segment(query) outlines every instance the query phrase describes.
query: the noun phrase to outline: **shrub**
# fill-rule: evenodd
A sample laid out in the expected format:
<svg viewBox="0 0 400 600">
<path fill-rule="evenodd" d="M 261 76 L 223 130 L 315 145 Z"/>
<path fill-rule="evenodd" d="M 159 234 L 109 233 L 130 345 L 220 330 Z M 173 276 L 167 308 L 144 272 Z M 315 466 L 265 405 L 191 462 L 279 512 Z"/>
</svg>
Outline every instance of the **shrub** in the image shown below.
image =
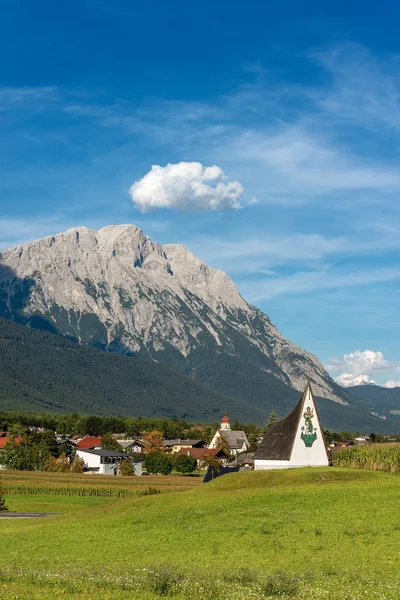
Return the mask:
<svg viewBox="0 0 400 600">
<path fill-rule="evenodd" d="M 172 457 L 161 452 L 152 452 L 146 455 L 145 463 L 145 469 L 150 473 L 155 474 L 159 474 L 168 475 L 172 471 L 173 465 L 172 463 L 173 459 Z"/>
<path fill-rule="evenodd" d="M 43 466 L 43 471 L 52 472 L 67 472 L 70 470 L 70 466 L 69 461 L 64 452 L 57 458 L 50 456 L 46 461 Z"/>
<path fill-rule="evenodd" d="M 83 473 L 84 471 L 84 466 L 85 464 L 83 459 L 78 456 L 77 455 L 74 459 L 74 460 L 71 467 L 71 472 L 76 473 Z"/>
<path fill-rule="evenodd" d="M 134 468 L 131 461 L 128 459 L 123 459 L 120 465 L 120 475 L 125 476 L 133 476 L 134 474 Z"/>
<path fill-rule="evenodd" d="M 276 574 L 269 576 L 264 586 L 264 594 L 267 596 L 292 596 L 296 594 L 298 590 L 299 581 L 297 577 L 292 576 L 284 572 L 277 572 Z"/>
<path fill-rule="evenodd" d="M 183 580 L 182 574 L 178 571 L 174 565 L 167 564 L 161 565 L 151 569 L 148 574 L 150 587 L 152 591 L 162 596 L 174 596 L 179 590 L 180 584 Z"/>
<path fill-rule="evenodd" d="M 197 463 L 196 459 L 188 455 L 176 455 L 174 458 L 174 466 L 175 470 L 183 474 L 187 474 L 191 473 L 196 469 Z"/>
</svg>

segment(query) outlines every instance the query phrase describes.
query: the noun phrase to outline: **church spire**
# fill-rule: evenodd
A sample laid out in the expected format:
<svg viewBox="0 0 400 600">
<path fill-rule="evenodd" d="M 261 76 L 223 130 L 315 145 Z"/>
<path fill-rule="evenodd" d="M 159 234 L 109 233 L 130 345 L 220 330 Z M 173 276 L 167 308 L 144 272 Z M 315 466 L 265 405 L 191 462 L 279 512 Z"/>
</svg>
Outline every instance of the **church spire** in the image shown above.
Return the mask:
<svg viewBox="0 0 400 600">
<path fill-rule="evenodd" d="M 230 430 L 230 420 L 227 414 L 226 409 L 222 418 L 221 425 L 221 429 L 228 430 Z"/>
</svg>

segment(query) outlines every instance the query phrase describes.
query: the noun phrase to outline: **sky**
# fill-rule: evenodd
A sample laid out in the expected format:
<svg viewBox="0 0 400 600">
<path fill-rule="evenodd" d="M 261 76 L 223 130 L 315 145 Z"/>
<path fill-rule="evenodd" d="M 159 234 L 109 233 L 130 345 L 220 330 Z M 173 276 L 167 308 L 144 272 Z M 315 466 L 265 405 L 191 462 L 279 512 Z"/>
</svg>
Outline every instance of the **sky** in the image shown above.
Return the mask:
<svg viewBox="0 0 400 600">
<path fill-rule="evenodd" d="M 286 337 L 318 356 L 342 385 L 371 380 L 389 386 L 400 385 L 399 309 L 400 291 L 400 152 L 400 38 L 398 34 L 400 7 L 391 1 L 270 0 L 171 1 L 91 0 L 48 1 L 0 0 L 0 245 L 1 249 L 80 225 L 97 229 L 112 223 L 135 223 L 157 243 L 182 243 L 211 266 L 228 272 L 245 298 L 265 312 Z"/>
</svg>

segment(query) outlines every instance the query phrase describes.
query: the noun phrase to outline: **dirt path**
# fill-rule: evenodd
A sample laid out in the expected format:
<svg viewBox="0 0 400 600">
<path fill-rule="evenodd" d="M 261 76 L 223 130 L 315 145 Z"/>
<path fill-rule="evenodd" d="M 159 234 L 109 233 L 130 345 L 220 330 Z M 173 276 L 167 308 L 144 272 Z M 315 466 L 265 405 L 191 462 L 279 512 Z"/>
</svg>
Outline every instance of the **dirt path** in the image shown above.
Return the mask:
<svg viewBox="0 0 400 600">
<path fill-rule="evenodd" d="M 0 519 L 6 519 L 27 518 L 38 518 L 52 516 L 53 516 L 59 513 L 37 513 L 15 512 L 0 512 Z"/>
</svg>

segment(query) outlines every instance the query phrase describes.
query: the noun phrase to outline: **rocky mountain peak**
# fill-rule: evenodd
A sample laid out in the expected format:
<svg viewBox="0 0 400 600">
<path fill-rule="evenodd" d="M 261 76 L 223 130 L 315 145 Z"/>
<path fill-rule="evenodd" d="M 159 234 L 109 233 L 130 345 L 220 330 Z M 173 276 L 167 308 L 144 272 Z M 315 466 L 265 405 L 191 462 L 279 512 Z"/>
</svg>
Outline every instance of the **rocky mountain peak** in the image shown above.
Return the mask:
<svg viewBox="0 0 400 600">
<path fill-rule="evenodd" d="M 135 225 L 109 225 L 97 231 L 80 227 L 0 252 L 0 316 L 60 333 L 80 342 L 101 347 L 109 351 L 137 354 L 164 362 L 221 391 L 228 385 L 241 386 L 247 394 L 255 381 L 268 379 L 301 390 L 310 375 L 315 393 L 340 402 L 346 403 L 346 394 L 329 376 L 316 358 L 284 338 L 265 315 L 242 298 L 232 280 L 223 272 L 210 267 L 181 244 L 156 244 Z"/>
</svg>

